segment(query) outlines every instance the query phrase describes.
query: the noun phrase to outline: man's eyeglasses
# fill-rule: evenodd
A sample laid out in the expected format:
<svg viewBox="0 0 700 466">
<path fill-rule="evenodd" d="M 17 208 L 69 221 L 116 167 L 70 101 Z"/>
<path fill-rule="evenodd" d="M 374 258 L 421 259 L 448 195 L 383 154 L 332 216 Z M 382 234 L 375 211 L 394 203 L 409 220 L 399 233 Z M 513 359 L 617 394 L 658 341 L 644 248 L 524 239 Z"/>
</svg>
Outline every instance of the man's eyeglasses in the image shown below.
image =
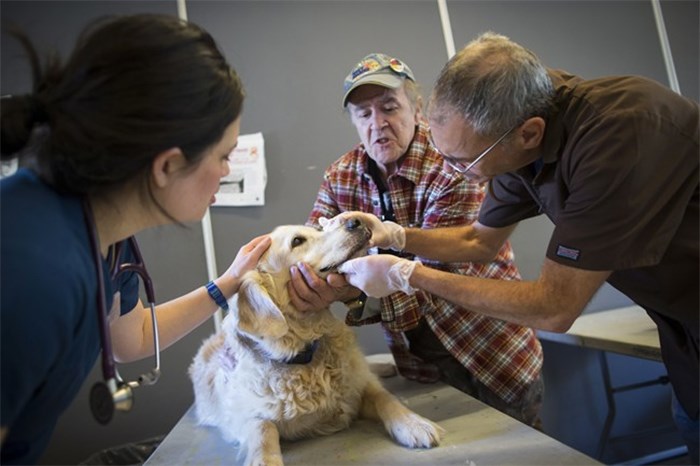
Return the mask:
<svg viewBox="0 0 700 466">
<path fill-rule="evenodd" d="M 461 174 L 465 174 L 471 170 L 476 164 L 509 135 L 516 127 L 512 127 L 501 136 L 481 153 L 471 162 L 465 165 L 464 163 L 452 157 L 446 155 L 438 151 L 451 168 Z M 436 147 L 433 141 L 431 135 L 431 142 L 435 148 Z"/>
</svg>

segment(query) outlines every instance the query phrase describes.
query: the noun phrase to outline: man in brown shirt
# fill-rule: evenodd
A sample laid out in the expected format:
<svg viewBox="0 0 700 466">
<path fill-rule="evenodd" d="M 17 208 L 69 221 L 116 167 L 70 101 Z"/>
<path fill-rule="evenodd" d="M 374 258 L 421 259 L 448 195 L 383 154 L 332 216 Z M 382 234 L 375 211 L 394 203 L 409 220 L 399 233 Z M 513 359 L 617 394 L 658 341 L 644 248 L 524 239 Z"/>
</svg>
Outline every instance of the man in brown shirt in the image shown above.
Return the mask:
<svg viewBox="0 0 700 466">
<path fill-rule="evenodd" d="M 408 229 L 367 216 L 366 221 L 373 226 L 373 243 L 444 261 L 488 261 L 521 220 L 544 213 L 556 224 L 538 280 L 510 282 L 454 275 L 390 256 L 371 256 L 350 261 L 341 268 L 349 282 L 372 296 L 382 296 L 391 290 L 417 287 L 478 312 L 526 326 L 565 332 L 606 280 L 645 309 L 658 326 L 663 359 L 673 386 L 674 417 L 696 465 L 698 461 L 698 420 L 699 378 L 698 339 L 699 317 L 699 179 L 700 129 L 699 105 L 652 81 L 638 77 L 610 77 L 587 81 L 560 71 L 547 70 L 533 53 L 499 35 L 487 32 L 466 46 L 443 68 L 431 97 L 429 116 L 433 141 L 449 167 L 474 180 L 491 182 L 477 222 L 468 226 L 428 230 Z"/>
</svg>

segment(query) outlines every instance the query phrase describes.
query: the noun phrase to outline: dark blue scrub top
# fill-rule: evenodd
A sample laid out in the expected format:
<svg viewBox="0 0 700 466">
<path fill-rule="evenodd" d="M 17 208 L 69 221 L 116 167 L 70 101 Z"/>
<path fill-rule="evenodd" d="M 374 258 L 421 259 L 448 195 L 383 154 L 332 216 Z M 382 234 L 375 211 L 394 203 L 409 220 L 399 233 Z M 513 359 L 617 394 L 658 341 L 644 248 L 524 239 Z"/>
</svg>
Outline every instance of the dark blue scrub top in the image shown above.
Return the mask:
<svg viewBox="0 0 700 466">
<path fill-rule="evenodd" d="M 9 430 L 0 455 L 1 464 L 29 464 L 37 462 L 46 446 L 60 414 L 69 406 L 95 362 L 100 350 L 96 299 L 98 288 L 95 268 L 80 197 L 60 195 L 27 169 L 21 169 L 14 175 L 0 181 L 0 343 L 0 424 Z M 121 291 L 121 314 L 132 310 L 138 300 L 138 280 L 134 274 L 124 274 L 114 286 L 110 281 L 107 263 L 103 260 L 107 309 L 111 308 L 114 291 Z"/>
</svg>

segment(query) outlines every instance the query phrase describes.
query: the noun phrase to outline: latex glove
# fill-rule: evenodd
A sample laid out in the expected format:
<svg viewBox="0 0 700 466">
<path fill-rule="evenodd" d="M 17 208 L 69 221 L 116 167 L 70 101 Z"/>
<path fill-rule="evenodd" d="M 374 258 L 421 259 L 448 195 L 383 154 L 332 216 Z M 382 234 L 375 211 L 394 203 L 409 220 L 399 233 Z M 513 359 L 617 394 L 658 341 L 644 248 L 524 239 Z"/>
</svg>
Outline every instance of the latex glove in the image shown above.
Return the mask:
<svg viewBox="0 0 700 466">
<path fill-rule="evenodd" d="M 371 230 L 372 234 L 370 241 L 370 246 L 386 249 L 391 249 L 399 251 L 403 250 L 405 246 L 405 228 L 395 222 L 387 221 L 382 222 L 379 218 L 372 214 L 356 211 L 344 212 L 329 220 L 325 219 L 322 222 L 319 218 L 319 224 L 326 230 L 332 228 L 336 228 L 346 222 L 347 220 L 355 218 L 360 220 L 365 226 Z"/>
<path fill-rule="evenodd" d="M 418 263 L 387 254 L 381 254 L 358 258 L 347 261 L 340 266 L 338 271 L 345 274 L 348 283 L 364 291 L 368 296 L 378 298 L 384 297 L 398 291 L 408 294 L 413 294 L 417 290 L 409 284 L 409 279 Z"/>
</svg>

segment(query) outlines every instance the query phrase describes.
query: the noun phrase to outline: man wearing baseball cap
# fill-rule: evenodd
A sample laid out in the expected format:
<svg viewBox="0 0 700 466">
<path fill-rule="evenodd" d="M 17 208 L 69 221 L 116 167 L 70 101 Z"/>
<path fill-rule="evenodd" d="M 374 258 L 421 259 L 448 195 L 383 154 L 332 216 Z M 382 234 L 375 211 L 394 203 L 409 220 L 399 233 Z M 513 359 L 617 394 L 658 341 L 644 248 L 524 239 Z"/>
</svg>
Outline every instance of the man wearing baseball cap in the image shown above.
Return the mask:
<svg viewBox="0 0 700 466">
<path fill-rule="evenodd" d="M 468 181 L 456 172 L 442 169 L 443 160 L 429 142 L 429 130 L 421 113 L 422 98 L 412 70 L 402 60 L 380 53 L 373 53 L 366 56 L 351 69 L 344 82 L 342 105 L 347 110 L 361 142 L 328 167 L 307 223 L 314 226 L 345 211 L 364 211 L 405 226 L 432 228 L 470 223 L 475 220 L 484 194 L 482 186 Z M 539 413 L 543 392 L 541 346 L 532 329 L 479 315 L 422 291 L 407 290 L 394 293 L 373 303 L 367 302 L 338 275 L 331 275 L 326 283 L 301 264 L 292 268 L 292 300 L 297 308 L 309 311 L 326 308 L 334 301 L 344 301 L 348 307 L 346 322 L 350 325 L 362 325 L 380 322 L 400 373 L 407 378 L 428 382 L 441 380 L 530 425 L 540 428 Z M 493 263 L 441 263 L 389 250 L 377 250 L 378 254 L 396 254 L 439 269 L 473 276 L 516 280 L 520 278 L 510 245 L 505 244 Z"/>
</svg>

